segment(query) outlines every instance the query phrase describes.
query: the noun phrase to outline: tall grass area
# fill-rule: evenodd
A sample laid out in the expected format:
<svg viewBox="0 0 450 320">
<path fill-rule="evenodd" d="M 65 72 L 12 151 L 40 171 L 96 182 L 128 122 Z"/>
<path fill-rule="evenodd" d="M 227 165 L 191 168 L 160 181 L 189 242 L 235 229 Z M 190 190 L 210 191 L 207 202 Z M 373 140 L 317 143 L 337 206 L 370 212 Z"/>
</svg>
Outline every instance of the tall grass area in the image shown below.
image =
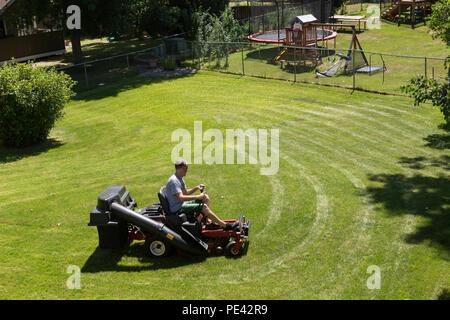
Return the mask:
<svg viewBox="0 0 450 320">
<path fill-rule="evenodd" d="M 449 131 L 442 127 L 442 115 L 432 106 L 413 107 L 411 99 L 401 97 L 388 97 L 339 89 L 221 74 L 203 71 L 198 74 L 175 79 L 135 78 L 79 94 L 67 107 L 65 118 L 57 123 L 46 145 L 19 150 L 0 148 L 0 299 L 376 299 L 435 299 L 444 297 L 450 287 L 449 242 Z M 171 132 L 182 127 L 193 133 L 194 121 L 202 121 L 204 131 L 214 127 L 225 133 L 225 129 L 276 128 L 280 129 L 280 168 L 275 176 L 261 176 L 258 165 L 221 165 L 191 164 L 185 181 L 188 187 L 204 183 L 210 196 L 212 209 L 222 218 L 235 218 L 242 214 L 253 220 L 250 246 L 246 255 L 238 259 L 228 259 L 222 256 L 204 259 L 182 256 L 153 259 L 145 256 L 142 242 L 136 241 L 123 250 L 98 249 L 97 229 L 87 226 L 89 213 L 96 204 L 97 196 L 111 184 L 124 184 L 141 207 L 157 201 L 157 192 L 173 172 L 171 152 L 176 143 L 171 141 Z M 66 286 L 68 265 L 80 266 L 81 272 L 81 290 L 69 290 Z M 371 291 L 366 285 L 368 267 L 374 265 L 381 269 L 381 289 Z"/>
</svg>

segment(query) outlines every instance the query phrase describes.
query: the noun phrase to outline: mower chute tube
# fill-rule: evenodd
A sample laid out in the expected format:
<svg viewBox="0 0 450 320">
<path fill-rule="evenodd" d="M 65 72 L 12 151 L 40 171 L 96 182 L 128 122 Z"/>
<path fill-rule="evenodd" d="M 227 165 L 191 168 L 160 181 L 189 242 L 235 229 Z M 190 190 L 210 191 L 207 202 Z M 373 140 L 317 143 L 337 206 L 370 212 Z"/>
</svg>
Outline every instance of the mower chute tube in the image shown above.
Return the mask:
<svg viewBox="0 0 450 320">
<path fill-rule="evenodd" d="M 137 226 L 146 231 L 158 236 L 162 239 L 164 239 L 174 246 L 184 251 L 197 255 L 206 255 L 208 251 L 196 244 L 191 244 L 187 242 L 177 233 L 172 230 L 162 223 L 153 220 L 145 217 L 131 210 L 116 202 L 112 202 L 110 208 L 113 213 L 119 218 L 123 220 L 131 223 Z"/>
</svg>

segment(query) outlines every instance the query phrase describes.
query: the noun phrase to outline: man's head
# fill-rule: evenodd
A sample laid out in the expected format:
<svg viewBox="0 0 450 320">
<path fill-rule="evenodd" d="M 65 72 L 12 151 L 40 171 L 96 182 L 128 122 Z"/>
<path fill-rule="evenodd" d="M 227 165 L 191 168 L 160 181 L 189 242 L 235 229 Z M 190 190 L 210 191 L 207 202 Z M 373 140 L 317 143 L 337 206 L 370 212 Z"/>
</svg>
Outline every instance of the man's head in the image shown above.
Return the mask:
<svg viewBox="0 0 450 320">
<path fill-rule="evenodd" d="M 180 159 L 175 162 L 175 168 L 176 172 L 179 177 L 185 177 L 188 169 L 188 165 L 187 163 L 184 159 Z"/>
</svg>

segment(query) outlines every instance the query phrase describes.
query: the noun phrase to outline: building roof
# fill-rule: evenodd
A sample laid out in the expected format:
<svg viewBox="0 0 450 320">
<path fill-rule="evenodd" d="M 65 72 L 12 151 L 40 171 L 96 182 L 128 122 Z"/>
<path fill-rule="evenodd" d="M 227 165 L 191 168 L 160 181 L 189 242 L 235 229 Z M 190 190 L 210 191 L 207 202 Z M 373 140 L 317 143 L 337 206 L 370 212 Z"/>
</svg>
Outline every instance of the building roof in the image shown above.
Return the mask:
<svg viewBox="0 0 450 320">
<path fill-rule="evenodd" d="M 298 23 L 302 24 L 309 23 L 317 22 L 318 21 L 312 14 L 308 14 L 308 15 L 297 16 L 291 19 L 289 23 L 290 24 Z"/>
<path fill-rule="evenodd" d="M 0 0 L 0 15 L 2 15 L 10 5 L 16 1 L 17 0 Z"/>
</svg>

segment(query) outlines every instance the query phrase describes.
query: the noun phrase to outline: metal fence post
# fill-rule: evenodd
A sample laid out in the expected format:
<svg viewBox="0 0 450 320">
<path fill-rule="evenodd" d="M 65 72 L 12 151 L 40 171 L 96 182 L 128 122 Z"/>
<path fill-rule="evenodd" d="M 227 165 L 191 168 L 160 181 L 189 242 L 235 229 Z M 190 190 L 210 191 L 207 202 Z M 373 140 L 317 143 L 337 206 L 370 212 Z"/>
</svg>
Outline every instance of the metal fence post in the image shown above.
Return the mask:
<svg viewBox="0 0 450 320">
<path fill-rule="evenodd" d="M 424 60 L 425 62 L 425 79 L 427 79 L 427 58 L 426 56 Z"/>
<path fill-rule="evenodd" d="M 88 76 L 86 67 L 86 63 L 83 64 L 84 68 L 85 77 L 86 87 L 89 88 Z"/>
<path fill-rule="evenodd" d="M 356 79 L 355 62 L 355 49 L 353 49 L 353 56 L 352 60 L 354 61 L 352 61 L 353 67 L 352 69 L 353 73 L 353 89 L 352 94 L 355 89 L 356 85 Z"/>
<path fill-rule="evenodd" d="M 242 43 L 241 45 L 241 50 L 242 66 L 242 74 L 245 75 L 244 62 L 244 48 Z"/>
<path fill-rule="evenodd" d="M 198 68 L 200 71 L 201 67 L 201 62 L 203 57 L 201 55 L 201 51 L 199 50 L 199 46 L 197 42 L 196 43 L 196 51 L 198 55 Z"/>
<path fill-rule="evenodd" d="M 297 62 L 296 53 L 296 48 L 294 48 L 294 82 L 296 82 L 296 60 Z"/>
<path fill-rule="evenodd" d="M 127 71 L 131 70 L 130 69 L 129 59 L 129 55 L 127 53 L 126 57 L 127 63 Z"/>
</svg>

